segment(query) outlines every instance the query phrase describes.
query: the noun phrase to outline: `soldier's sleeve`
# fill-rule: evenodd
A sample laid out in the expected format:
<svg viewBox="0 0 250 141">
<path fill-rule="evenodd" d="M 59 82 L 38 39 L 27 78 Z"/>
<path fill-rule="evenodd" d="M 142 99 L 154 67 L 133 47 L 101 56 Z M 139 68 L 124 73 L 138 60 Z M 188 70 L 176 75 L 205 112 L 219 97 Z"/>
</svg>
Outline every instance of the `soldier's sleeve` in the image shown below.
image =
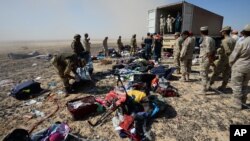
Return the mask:
<svg viewBox="0 0 250 141">
<path fill-rule="evenodd" d="M 180 58 L 182 58 L 186 55 L 187 51 L 187 43 L 185 42 L 183 42 L 182 48 L 180 54 Z"/>
<path fill-rule="evenodd" d="M 183 41 L 180 39 L 178 39 L 177 43 L 177 47 L 181 52 L 182 46 Z"/>
<path fill-rule="evenodd" d="M 75 42 L 72 42 L 71 47 L 72 48 L 74 53 L 77 53 L 76 46 Z"/>
<path fill-rule="evenodd" d="M 214 53 L 215 48 L 215 44 L 213 39 L 211 38 L 212 39 L 207 38 L 205 42 L 206 42 L 207 46 L 206 50 L 207 49 L 206 51 L 208 55 L 212 55 L 213 51 Z"/>
<path fill-rule="evenodd" d="M 229 55 L 231 54 L 231 50 L 226 40 L 222 40 L 222 45 L 224 49 L 226 54 Z"/>
<path fill-rule="evenodd" d="M 229 57 L 229 65 L 232 66 L 237 59 L 242 49 L 242 44 L 238 45 L 240 46 L 235 47 L 233 51 Z"/>
<path fill-rule="evenodd" d="M 134 39 L 134 45 L 136 48 L 137 44 L 136 39 Z"/>
</svg>

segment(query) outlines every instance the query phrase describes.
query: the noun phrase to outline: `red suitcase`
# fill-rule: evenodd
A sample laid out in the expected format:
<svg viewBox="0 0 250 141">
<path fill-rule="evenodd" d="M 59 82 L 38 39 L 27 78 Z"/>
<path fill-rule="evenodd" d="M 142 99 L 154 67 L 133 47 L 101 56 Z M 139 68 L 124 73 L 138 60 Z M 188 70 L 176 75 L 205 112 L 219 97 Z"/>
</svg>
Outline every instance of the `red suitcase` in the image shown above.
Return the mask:
<svg viewBox="0 0 250 141">
<path fill-rule="evenodd" d="M 71 114 L 74 119 L 76 120 L 81 119 L 93 113 L 97 112 L 98 105 L 94 102 L 97 102 L 95 101 L 95 97 L 93 96 L 86 96 L 86 97 L 75 99 L 67 102 L 66 104 L 67 108 Z"/>
</svg>

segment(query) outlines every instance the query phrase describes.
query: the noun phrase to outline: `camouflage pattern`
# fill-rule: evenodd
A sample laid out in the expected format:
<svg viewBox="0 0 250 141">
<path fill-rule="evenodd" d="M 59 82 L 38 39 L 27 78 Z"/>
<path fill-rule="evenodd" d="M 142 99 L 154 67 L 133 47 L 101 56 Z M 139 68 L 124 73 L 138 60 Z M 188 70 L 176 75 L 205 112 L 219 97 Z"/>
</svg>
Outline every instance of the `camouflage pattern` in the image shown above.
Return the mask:
<svg viewBox="0 0 250 141">
<path fill-rule="evenodd" d="M 219 60 L 215 61 L 215 65 L 213 73 L 211 77 L 210 84 L 211 85 L 212 85 L 217 77 L 218 77 L 221 73 L 223 78 L 222 85 L 219 87 L 223 89 L 226 88 L 228 82 L 230 78 L 231 71 L 231 67 L 229 65 L 229 56 L 232 52 L 235 45 L 235 40 L 232 38 L 228 36 L 226 36 L 222 41 L 221 48 L 217 50 L 217 53 L 219 53 Z"/>
<path fill-rule="evenodd" d="M 174 66 L 177 67 L 177 71 L 179 74 L 180 70 L 180 52 L 182 47 L 183 39 L 182 37 L 178 37 L 175 42 L 174 49 L 173 48 L 174 62 Z"/>
<path fill-rule="evenodd" d="M 110 55 L 109 54 L 108 47 L 108 41 L 107 43 L 108 39 L 106 37 L 103 41 L 103 47 L 105 55 L 106 56 Z"/>
<path fill-rule="evenodd" d="M 210 66 L 212 62 L 211 61 L 211 56 L 214 54 L 215 50 L 215 40 L 212 38 L 208 36 L 203 36 L 203 40 L 200 46 L 200 60 L 201 58 L 200 65 L 200 73 L 203 89 L 202 87 L 202 91 L 206 91 L 207 89 L 207 87 L 209 79 L 208 75 Z"/>
<path fill-rule="evenodd" d="M 243 106 L 238 102 L 246 103 L 247 95 L 247 89 L 248 83 L 250 79 L 250 37 L 246 37 L 240 45 L 234 49 L 229 59 L 229 63 L 232 67 L 232 77 L 231 77 L 233 93 L 235 98 L 235 105 L 239 106 Z"/>
<path fill-rule="evenodd" d="M 194 48 L 192 42 L 193 44 L 192 39 L 191 37 L 187 37 L 184 41 L 182 45 L 182 48 L 180 53 L 181 67 L 181 73 L 184 75 L 189 74 L 191 71 L 192 62 L 193 50 Z"/>
<path fill-rule="evenodd" d="M 131 44 L 130 42 L 131 48 L 130 54 L 134 55 L 136 53 L 137 49 L 137 44 L 136 37 L 132 37 L 131 40 Z"/>
<path fill-rule="evenodd" d="M 62 54 L 55 56 L 52 58 L 51 62 L 53 65 L 58 71 L 58 73 L 63 82 L 65 88 L 69 88 L 70 86 L 69 81 L 70 79 L 74 79 L 74 77 L 69 74 L 72 72 L 76 74 L 76 72 L 78 60 L 76 55 L 69 53 L 62 53 Z"/>
<path fill-rule="evenodd" d="M 85 51 L 81 42 L 76 40 L 73 40 L 72 45 L 71 43 L 71 48 L 72 48 L 74 53 L 78 55 L 79 55 L 83 52 Z"/>
<path fill-rule="evenodd" d="M 165 21 L 166 23 L 165 18 L 161 17 L 160 20 L 160 33 L 164 35 L 165 23 Z"/>
<path fill-rule="evenodd" d="M 84 45 L 86 51 L 90 52 L 90 44 L 89 40 L 91 40 L 89 38 L 85 38 L 83 41 Z"/>
<path fill-rule="evenodd" d="M 213 71 L 210 79 L 210 85 L 214 84 L 214 82 L 219 75 L 223 72 L 225 72 L 225 70 L 223 70 L 227 67 L 225 67 L 225 63 L 227 59 L 227 57 L 224 52 L 225 52 L 223 48 L 218 48 L 217 51 L 218 59 L 214 61 Z M 227 78 L 224 76 L 223 76 L 223 78 Z M 225 75 L 227 73 L 222 74 Z M 222 80 L 225 81 L 224 79 Z M 229 73 L 228 75 L 230 75 Z"/>
<path fill-rule="evenodd" d="M 117 42 L 118 48 L 118 52 L 121 53 L 123 46 L 123 42 L 122 44 L 121 38 L 118 38 Z"/>
</svg>

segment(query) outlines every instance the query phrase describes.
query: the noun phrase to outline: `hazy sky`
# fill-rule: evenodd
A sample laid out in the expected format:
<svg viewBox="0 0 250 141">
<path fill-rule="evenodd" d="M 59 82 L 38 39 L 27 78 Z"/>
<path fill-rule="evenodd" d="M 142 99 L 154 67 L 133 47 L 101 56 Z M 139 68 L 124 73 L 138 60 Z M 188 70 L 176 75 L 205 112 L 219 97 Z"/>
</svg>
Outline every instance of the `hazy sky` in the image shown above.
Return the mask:
<svg viewBox="0 0 250 141">
<path fill-rule="evenodd" d="M 76 32 L 82 35 L 86 32 L 90 33 L 91 38 L 104 38 L 104 36 L 108 36 L 111 38 L 117 38 L 117 36 L 121 35 L 125 38 L 130 36 L 135 33 L 141 36 L 145 35 L 147 31 L 147 11 L 161 5 L 180 1 L 178 0 L 0 0 L 0 41 L 11 40 L 38 40 L 71 39 Z M 229 25 L 239 30 L 245 25 L 250 22 L 250 14 L 249 10 L 250 0 L 244 0 L 186 0 L 189 2 L 224 16 L 224 25 Z"/>
</svg>

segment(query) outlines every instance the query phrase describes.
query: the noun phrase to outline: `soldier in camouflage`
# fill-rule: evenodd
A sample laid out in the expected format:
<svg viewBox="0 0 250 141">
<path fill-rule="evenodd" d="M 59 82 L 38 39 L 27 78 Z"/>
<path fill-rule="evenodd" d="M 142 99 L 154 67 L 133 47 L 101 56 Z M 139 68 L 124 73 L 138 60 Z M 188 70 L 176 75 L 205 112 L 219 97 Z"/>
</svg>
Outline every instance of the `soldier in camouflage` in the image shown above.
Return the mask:
<svg viewBox="0 0 250 141">
<path fill-rule="evenodd" d="M 106 57 L 109 56 L 108 43 L 108 37 L 104 37 L 106 38 L 103 40 L 103 49 Z"/>
<path fill-rule="evenodd" d="M 180 52 L 182 47 L 183 39 L 180 35 L 179 31 L 178 33 L 177 31 L 175 34 L 175 42 L 173 51 L 174 61 L 174 65 L 177 69 L 177 74 L 180 74 Z"/>
<path fill-rule="evenodd" d="M 131 47 L 130 54 L 133 55 L 137 52 L 137 47 L 136 34 L 134 34 L 131 39 L 131 44 L 130 42 Z"/>
<path fill-rule="evenodd" d="M 231 79 L 233 92 L 233 107 L 237 108 L 238 109 L 244 109 L 248 108 L 246 105 L 248 90 L 248 83 L 250 79 L 250 33 L 250 24 L 249 24 L 247 25 L 246 25 L 243 31 L 244 31 L 244 34 L 245 38 L 242 42 L 242 43 L 235 47 L 229 58 L 229 63 L 231 67 L 232 65 L 232 75 Z"/>
<path fill-rule="evenodd" d="M 210 83 L 210 87 L 214 82 L 217 77 L 222 73 L 222 75 L 223 79 L 222 84 L 218 89 L 222 91 L 225 89 L 229 80 L 231 72 L 231 67 L 229 65 L 229 57 L 233 50 L 236 42 L 235 41 L 234 39 L 230 37 L 231 27 L 227 26 L 221 30 L 222 36 L 225 38 L 222 41 L 221 45 L 221 49 L 220 53 L 225 53 L 220 55 L 220 59 L 219 62 L 216 63 L 220 63 L 215 65 L 216 67 L 214 69 L 213 75 L 211 76 Z"/>
<path fill-rule="evenodd" d="M 81 36 L 78 34 L 77 33 L 74 37 L 74 39 L 71 45 L 71 47 L 73 51 L 77 56 L 81 56 L 81 54 L 85 51 L 81 42 Z"/>
<path fill-rule="evenodd" d="M 192 39 L 193 38 L 189 37 L 189 33 L 188 31 L 184 31 L 182 34 L 182 37 L 184 41 L 182 45 L 182 48 L 180 53 L 181 69 L 182 76 L 181 81 L 189 81 L 189 75 L 191 72 L 192 60 L 193 52 L 193 48 Z"/>
<path fill-rule="evenodd" d="M 200 28 L 201 35 L 203 39 L 201 44 L 200 47 L 200 56 L 201 60 L 200 65 L 200 73 L 202 84 L 202 89 L 200 93 L 203 94 L 208 90 L 207 87 L 209 79 L 208 75 L 210 66 L 213 64 L 213 59 L 215 52 L 215 40 L 209 36 L 208 35 L 208 27 L 206 26 Z"/>
<path fill-rule="evenodd" d="M 70 79 L 74 79 L 76 78 L 69 74 L 72 72 L 76 75 L 77 74 L 76 71 L 77 67 L 81 67 L 85 66 L 86 62 L 84 59 L 79 60 L 76 54 L 68 53 L 61 53 L 63 54 L 56 55 L 52 58 L 51 62 L 53 65 L 58 71 L 58 73 L 63 82 L 67 95 L 68 94 L 73 92 L 73 90 L 69 82 Z"/>
<path fill-rule="evenodd" d="M 90 53 L 90 39 L 88 33 L 85 33 L 84 37 L 85 37 L 83 41 L 85 48 L 86 51 Z"/>
<path fill-rule="evenodd" d="M 123 48 L 123 44 L 121 40 L 121 36 L 120 35 L 117 41 L 118 49 L 119 54 L 121 54 Z"/>
</svg>

